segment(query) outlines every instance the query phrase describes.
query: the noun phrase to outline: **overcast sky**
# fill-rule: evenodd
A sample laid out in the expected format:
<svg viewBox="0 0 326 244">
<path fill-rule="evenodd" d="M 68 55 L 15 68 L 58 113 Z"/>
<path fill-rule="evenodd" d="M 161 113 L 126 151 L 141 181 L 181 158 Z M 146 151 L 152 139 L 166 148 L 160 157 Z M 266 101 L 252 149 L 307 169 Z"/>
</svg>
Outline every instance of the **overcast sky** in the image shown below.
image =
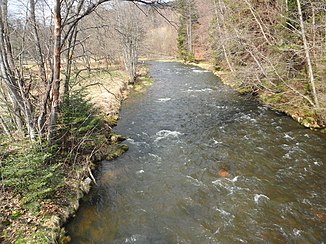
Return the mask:
<svg viewBox="0 0 326 244">
<path fill-rule="evenodd" d="M 19 18 L 25 18 L 26 16 L 26 11 L 28 7 L 28 0 L 8 0 L 8 6 L 9 16 Z M 45 11 L 50 18 L 51 15 L 51 10 L 49 6 L 44 5 L 44 13 Z M 42 15 L 42 11 L 37 8 L 37 9 L 36 16 L 41 15 Z M 53 5 L 53 0 L 49 0 L 47 1 L 50 6 Z M 161 2 L 169 2 L 174 0 L 161 0 Z M 43 2 L 45 1 L 40 1 Z"/>
<path fill-rule="evenodd" d="M 28 5 L 29 1 L 27 0 L 8 0 L 8 6 L 9 16 L 17 18 L 25 18 L 28 9 L 29 3 Z M 50 18 L 51 14 L 51 11 L 49 6 L 45 5 L 43 5 L 44 7 L 44 11 Z M 39 7 L 37 7 L 36 10 L 36 17 L 38 16 L 42 16 L 43 14 L 43 9 Z M 52 5 L 53 0 L 49 0 L 48 2 Z"/>
</svg>

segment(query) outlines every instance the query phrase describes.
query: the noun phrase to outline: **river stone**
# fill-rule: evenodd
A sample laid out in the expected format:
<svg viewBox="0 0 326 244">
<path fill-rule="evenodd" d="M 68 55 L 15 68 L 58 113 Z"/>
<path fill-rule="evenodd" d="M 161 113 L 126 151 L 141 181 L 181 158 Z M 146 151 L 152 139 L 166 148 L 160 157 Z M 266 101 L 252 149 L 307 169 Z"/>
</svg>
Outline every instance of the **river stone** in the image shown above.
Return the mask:
<svg viewBox="0 0 326 244">
<path fill-rule="evenodd" d="M 229 176 L 229 172 L 225 169 L 223 168 L 218 171 L 218 175 L 222 177 L 228 177 Z"/>
</svg>

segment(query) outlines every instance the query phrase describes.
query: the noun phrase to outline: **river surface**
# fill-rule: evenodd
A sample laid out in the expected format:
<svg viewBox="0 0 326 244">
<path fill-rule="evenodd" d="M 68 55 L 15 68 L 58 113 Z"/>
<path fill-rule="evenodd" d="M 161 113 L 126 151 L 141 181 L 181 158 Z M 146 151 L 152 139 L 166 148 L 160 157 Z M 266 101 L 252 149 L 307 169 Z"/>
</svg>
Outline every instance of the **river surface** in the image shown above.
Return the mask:
<svg viewBox="0 0 326 244">
<path fill-rule="evenodd" d="M 114 132 L 128 136 L 129 151 L 114 161 L 102 162 L 97 177 L 98 184 L 82 202 L 75 218 L 66 226 L 73 243 L 251 243 L 322 243 L 326 241 L 326 136 L 306 129 L 281 113 L 272 111 L 249 98 L 239 95 L 223 84 L 211 73 L 196 67 L 175 63 L 152 62 L 149 71 L 155 83 L 144 92 L 131 94 L 122 106 L 121 119 Z"/>
</svg>

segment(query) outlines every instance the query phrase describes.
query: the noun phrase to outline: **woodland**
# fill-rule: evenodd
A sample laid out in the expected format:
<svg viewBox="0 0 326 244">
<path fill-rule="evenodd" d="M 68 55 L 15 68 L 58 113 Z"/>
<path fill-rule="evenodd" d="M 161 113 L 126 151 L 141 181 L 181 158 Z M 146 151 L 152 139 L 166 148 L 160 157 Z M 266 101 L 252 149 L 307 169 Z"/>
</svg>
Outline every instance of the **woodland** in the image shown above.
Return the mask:
<svg viewBox="0 0 326 244">
<path fill-rule="evenodd" d="M 118 105 L 114 108 L 110 104 L 105 107 L 105 112 L 91 103 L 89 87 L 102 87 L 120 102 L 123 98 L 122 90 L 143 80 L 146 75 L 140 59 L 169 59 L 192 63 L 206 64 L 227 83 L 242 93 L 252 94 L 269 107 L 287 113 L 306 127 L 324 130 L 326 122 L 326 0 L 177 0 L 173 1 L 153 0 L 54 0 L 0 0 L 0 134 L 1 206 L 0 221 L 1 241 L 12 242 L 16 240 L 45 242 L 59 238 L 61 221 L 48 224 L 54 215 L 65 220 L 63 208 L 68 208 L 78 194 L 79 182 L 91 175 L 92 163 L 108 156 L 107 148 L 102 149 L 104 144 L 113 144 L 120 139 L 111 134 L 111 128 L 117 123 Z M 125 84 L 118 88 L 118 92 L 109 89 L 116 80 L 124 80 Z M 58 229 L 49 238 L 48 229 Z"/>
</svg>

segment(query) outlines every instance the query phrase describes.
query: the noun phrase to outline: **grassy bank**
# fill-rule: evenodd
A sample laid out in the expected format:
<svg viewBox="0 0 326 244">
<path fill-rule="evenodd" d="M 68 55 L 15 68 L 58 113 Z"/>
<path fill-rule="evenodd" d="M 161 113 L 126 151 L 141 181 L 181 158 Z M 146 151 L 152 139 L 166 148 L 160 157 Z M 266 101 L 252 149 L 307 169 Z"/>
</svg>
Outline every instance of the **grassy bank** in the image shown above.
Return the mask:
<svg viewBox="0 0 326 244">
<path fill-rule="evenodd" d="M 104 159 L 112 159 L 118 156 L 128 149 L 125 145 L 116 144 L 124 139 L 111 133 L 111 129 L 117 122 L 120 105 L 126 94 L 128 80 L 126 74 L 116 69 L 109 70 L 101 69 L 90 71 L 83 71 L 72 85 L 69 99 L 65 99 L 60 110 L 61 115 L 59 120 L 57 140 L 55 145 L 49 148 L 46 143 L 40 142 L 31 143 L 23 140 L 13 142 L 4 137 L 1 138 L 0 151 L 1 186 L 0 193 L 0 227 L 0 243 L 55 243 L 59 236 L 63 236 L 61 226 L 78 207 L 80 198 L 89 191 L 90 185 L 95 180 L 92 174 L 92 170 L 98 162 Z"/>
</svg>

